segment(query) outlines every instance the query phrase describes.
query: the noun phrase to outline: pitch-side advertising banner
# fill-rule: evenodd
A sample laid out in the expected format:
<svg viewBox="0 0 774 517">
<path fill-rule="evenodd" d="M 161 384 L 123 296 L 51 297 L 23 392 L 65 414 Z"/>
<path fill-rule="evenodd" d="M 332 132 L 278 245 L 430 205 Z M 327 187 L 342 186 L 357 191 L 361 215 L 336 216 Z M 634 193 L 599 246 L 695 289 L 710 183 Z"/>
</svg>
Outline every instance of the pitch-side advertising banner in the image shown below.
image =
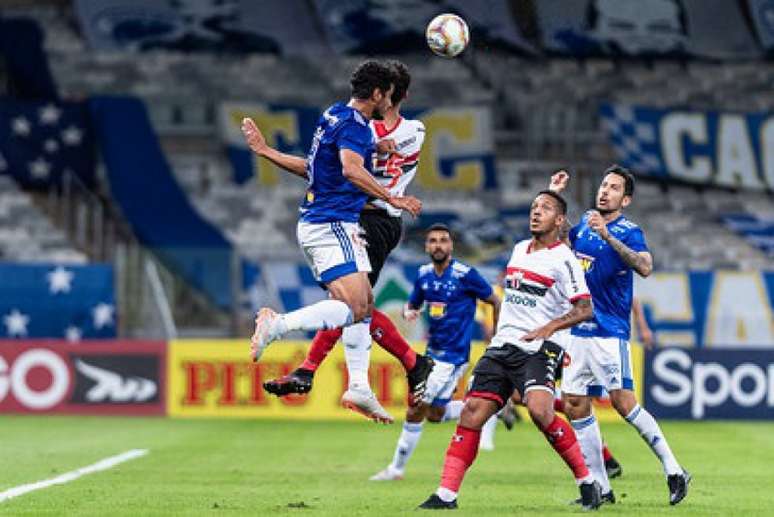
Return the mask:
<svg viewBox="0 0 774 517">
<path fill-rule="evenodd" d="M 177 340 L 170 342 L 168 368 L 169 389 L 167 403 L 170 416 L 193 417 L 253 417 L 303 419 L 340 419 L 357 420 L 363 417 L 341 407 L 340 399 L 347 386 L 346 367 L 341 347 L 337 346 L 316 373 L 313 390 L 307 395 L 278 398 L 265 392 L 261 383 L 292 371 L 301 362 L 309 346 L 309 341 L 272 343 L 258 363 L 253 363 L 248 359 L 249 340 Z M 396 418 L 402 418 L 406 409 L 407 384 L 404 371 L 400 363 L 375 344 L 371 353 L 370 381 L 376 395 L 385 408 Z M 462 398 L 470 371 L 485 349 L 480 343 L 473 346 L 469 373 L 460 383 L 455 398 Z M 636 346 L 632 350 L 635 384 L 640 386 L 642 375 L 642 350 Z M 597 411 L 601 419 L 617 418 L 606 401 L 601 401 Z"/>
<path fill-rule="evenodd" d="M 496 181 L 491 113 L 487 107 L 456 107 L 409 111 L 405 116 L 422 120 L 426 129 L 426 138 L 422 147 L 415 184 L 427 190 L 443 190 L 448 189 L 470 191 L 496 188 Z M 240 128 L 242 119 L 246 117 L 252 117 L 265 136 L 270 145 L 282 151 L 302 156 L 307 154 L 320 112 L 317 108 L 254 104 L 242 102 L 227 102 L 220 105 L 220 131 L 234 170 L 234 178 L 237 183 L 242 183 L 254 176 L 262 186 L 275 186 L 285 174 L 267 161 L 257 159 L 247 146 Z"/>
<path fill-rule="evenodd" d="M 82 344 L 75 344 L 64 341 L 7 341 L 0 341 L 0 413 L 41 413 L 45 412 L 79 414 L 165 415 L 166 373 L 166 343 L 154 341 L 89 341 Z"/>
<path fill-rule="evenodd" d="M 619 104 L 605 104 L 600 109 L 600 115 L 614 149 L 621 163 L 637 172 L 667 179 L 671 178 L 699 184 L 712 184 L 725 187 L 738 187 L 756 190 L 774 189 L 774 112 L 746 113 L 730 113 L 684 109 L 660 109 Z"/>
<path fill-rule="evenodd" d="M 645 360 L 645 405 L 656 417 L 688 419 L 774 419 L 774 352 L 770 350 L 722 350 L 669 348 L 647 353 Z"/>
</svg>

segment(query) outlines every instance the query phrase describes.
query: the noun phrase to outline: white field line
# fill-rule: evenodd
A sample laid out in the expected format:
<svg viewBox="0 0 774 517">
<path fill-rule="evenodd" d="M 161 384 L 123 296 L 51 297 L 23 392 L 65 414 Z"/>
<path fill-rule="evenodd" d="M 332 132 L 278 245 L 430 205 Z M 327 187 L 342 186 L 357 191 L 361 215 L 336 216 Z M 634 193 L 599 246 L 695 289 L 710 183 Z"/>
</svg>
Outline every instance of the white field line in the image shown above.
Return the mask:
<svg viewBox="0 0 774 517">
<path fill-rule="evenodd" d="M 130 460 L 138 458 L 147 454 L 149 450 L 143 449 L 133 449 L 118 455 L 103 459 L 91 465 L 67 472 L 56 477 L 40 481 L 11 488 L 0 493 L 0 503 L 18 496 L 40 489 L 46 488 L 51 486 L 64 484 L 75 480 L 85 475 L 113 468 L 117 465 Z"/>
</svg>

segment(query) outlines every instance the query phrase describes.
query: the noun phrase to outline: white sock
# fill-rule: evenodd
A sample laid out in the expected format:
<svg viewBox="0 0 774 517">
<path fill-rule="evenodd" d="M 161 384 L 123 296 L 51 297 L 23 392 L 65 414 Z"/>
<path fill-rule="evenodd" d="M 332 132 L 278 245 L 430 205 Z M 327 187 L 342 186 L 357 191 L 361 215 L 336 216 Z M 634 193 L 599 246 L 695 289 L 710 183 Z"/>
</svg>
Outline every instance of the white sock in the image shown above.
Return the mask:
<svg viewBox="0 0 774 517">
<path fill-rule="evenodd" d="M 624 419 L 637 429 L 641 436 L 661 461 L 665 474 L 669 475 L 681 473 L 682 469 L 673 454 L 658 424 L 652 416 L 652 415 L 639 405 L 636 405 L 630 413 Z"/>
<path fill-rule="evenodd" d="M 443 487 L 439 487 L 436 491 L 436 495 L 438 495 L 441 500 L 445 502 L 451 502 L 457 499 L 457 493 L 449 489 Z"/>
<path fill-rule="evenodd" d="M 598 481 L 601 487 L 602 493 L 607 493 L 611 489 L 609 480 L 605 466 L 603 457 L 601 435 L 598 423 L 593 414 L 588 417 L 576 420 L 572 420 L 571 424 L 574 430 L 587 466 L 596 481 Z"/>
<path fill-rule="evenodd" d="M 418 423 L 404 422 L 403 429 L 398 441 L 392 462 L 389 467 L 402 475 L 405 469 L 407 463 L 414 451 L 421 437 L 423 426 L 422 422 Z"/>
<path fill-rule="evenodd" d="M 462 410 L 464 406 L 464 402 L 460 400 L 452 400 L 446 404 L 444 414 L 442 418 L 442 422 L 453 420 L 458 420 L 460 416 Z"/>
<path fill-rule="evenodd" d="M 343 327 L 352 323 L 353 316 L 351 310 L 348 305 L 341 301 L 337 300 L 327 299 L 291 312 L 282 315 L 282 319 L 287 327 L 287 331 L 301 330 L 306 331 L 310 331 Z"/>
<path fill-rule="evenodd" d="M 481 431 L 480 444 L 480 448 L 484 450 L 494 450 L 494 437 L 495 431 L 498 421 L 497 415 L 495 414 L 490 417 L 483 425 Z"/>
<path fill-rule="evenodd" d="M 370 318 L 357 323 L 351 324 L 343 329 L 342 340 L 344 344 L 345 357 L 349 378 L 349 388 L 354 389 L 366 389 L 370 390 L 370 386 L 368 378 L 368 371 L 372 339 L 370 333 Z"/>
</svg>

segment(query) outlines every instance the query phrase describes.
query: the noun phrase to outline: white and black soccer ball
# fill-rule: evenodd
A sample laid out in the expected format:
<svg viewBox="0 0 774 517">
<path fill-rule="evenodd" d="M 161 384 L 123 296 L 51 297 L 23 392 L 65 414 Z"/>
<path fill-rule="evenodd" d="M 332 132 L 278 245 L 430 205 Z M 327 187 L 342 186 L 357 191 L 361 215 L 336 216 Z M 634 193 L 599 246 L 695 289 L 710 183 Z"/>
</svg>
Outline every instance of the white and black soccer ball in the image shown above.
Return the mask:
<svg viewBox="0 0 774 517">
<path fill-rule="evenodd" d="M 452 58 L 460 54 L 467 46 L 470 39 L 468 25 L 462 18 L 454 14 L 446 13 L 448 14 L 441 14 L 432 19 L 428 25 L 426 31 L 427 44 L 434 53 L 443 57 Z"/>
</svg>

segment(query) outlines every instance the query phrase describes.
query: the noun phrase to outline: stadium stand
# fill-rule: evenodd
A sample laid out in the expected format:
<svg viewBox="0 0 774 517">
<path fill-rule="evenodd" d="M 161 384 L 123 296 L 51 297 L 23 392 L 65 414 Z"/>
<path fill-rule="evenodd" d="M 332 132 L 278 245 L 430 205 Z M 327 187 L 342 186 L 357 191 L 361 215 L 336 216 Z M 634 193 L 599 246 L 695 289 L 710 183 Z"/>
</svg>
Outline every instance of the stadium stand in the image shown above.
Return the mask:
<svg viewBox="0 0 774 517">
<path fill-rule="evenodd" d="M 458 252 L 462 258 L 494 264 L 504 259 L 513 241 L 526 236 L 528 204 L 532 194 L 544 187 L 551 170 L 568 166 L 578 180 L 569 193 L 572 214 L 579 217 L 593 194 L 593 185 L 601 170 L 616 159 L 599 117 L 599 104 L 611 102 L 652 106 L 690 106 L 697 109 L 765 110 L 774 102 L 769 86 L 774 80 L 774 65 L 766 62 L 716 62 L 688 60 L 632 60 L 595 57 L 580 59 L 553 56 L 547 60 L 495 48 L 466 59 L 451 60 L 431 59 L 416 51 L 399 57 L 410 65 L 414 78 L 408 106 L 484 106 L 492 109 L 499 188 L 472 196 L 464 190 L 430 191 L 415 185 L 411 191 L 424 200 L 424 214 L 416 221 L 406 220 L 405 243 L 394 256 L 405 263 L 422 259 L 421 229 L 433 221 L 446 220 L 459 235 Z M 238 184 L 220 139 L 219 104 L 224 100 L 242 100 L 278 105 L 291 104 L 318 108 L 348 93 L 348 73 L 362 56 L 329 54 L 323 59 L 306 55 L 243 54 L 189 53 L 156 49 L 140 53 L 121 51 L 88 51 L 73 12 L 60 4 L 20 9 L 45 29 L 45 47 L 53 74 L 62 98 L 84 98 L 97 95 L 134 95 L 143 101 L 175 178 L 191 206 L 224 237 L 254 269 L 263 262 L 302 261 L 295 243 L 295 210 L 305 186 L 290 176 L 269 187 L 253 178 Z M 656 268 L 677 272 L 700 268 L 759 269 L 773 266 L 767 217 L 771 195 L 693 186 L 642 178 L 630 215 L 644 227 L 656 253 Z M 62 245 L 49 234 L 42 240 L 55 242 Z"/>
</svg>

